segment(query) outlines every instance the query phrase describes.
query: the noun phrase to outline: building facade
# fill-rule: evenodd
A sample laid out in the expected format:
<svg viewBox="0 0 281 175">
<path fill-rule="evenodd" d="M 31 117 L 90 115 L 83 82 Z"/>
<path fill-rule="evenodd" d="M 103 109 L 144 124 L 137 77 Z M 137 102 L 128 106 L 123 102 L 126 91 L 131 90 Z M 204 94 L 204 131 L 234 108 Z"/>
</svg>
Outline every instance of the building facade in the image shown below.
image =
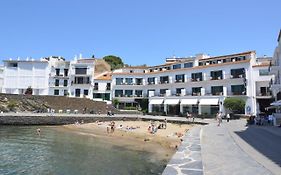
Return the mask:
<svg viewBox="0 0 281 175">
<path fill-rule="evenodd" d="M 30 60 L 26 59 L 28 60 L 7 60 L 3 61 L 4 63 L 3 78 L 3 87 L 2 91 L 3 93 L 14 94 L 24 94 L 26 89 L 29 87 L 32 87 L 34 96 L 35 95 L 48 95 L 49 91 L 49 78 L 50 68 L 47 60 L 42 60 L 38 61 L 34 60 Z"/>
<path fill-rule="evenodd" d="M 265 76 L 259 74 L 259 70 L 268 69 L 269 63 L 260 62 L 256 60 L 256 55 L 254 51 L 241 53 L 215 57 L 211 57 L 202 54 L 196 55 L 196 57 L 184 59 L 170 59 L 166 64 L 157 66 L 142 68 L 125 68 L 114 71 L 112 75 L 112 96 L 120 101 L 121 106 L 131 106 L 136 104 L 139 99 L 147 97 L 149 101 L 148 108 L 148 112 L 158 112 L 173 115 L 185 114 L 187 112 L 191 112 L 197 114 L 213 115 L 219 111 L 226 112 L 223 106 L 224 99 L 228 97 L 238 97 L 242 98 L 246 101 L 245 114 L 256 114 L 260 105 L 257 97 L 265 95 L 263 89 L 268 89 L 269 83 L 272 76 L 270 75 Z M 257 88 L 260 89 L 257 95 Z"/>
</svg>

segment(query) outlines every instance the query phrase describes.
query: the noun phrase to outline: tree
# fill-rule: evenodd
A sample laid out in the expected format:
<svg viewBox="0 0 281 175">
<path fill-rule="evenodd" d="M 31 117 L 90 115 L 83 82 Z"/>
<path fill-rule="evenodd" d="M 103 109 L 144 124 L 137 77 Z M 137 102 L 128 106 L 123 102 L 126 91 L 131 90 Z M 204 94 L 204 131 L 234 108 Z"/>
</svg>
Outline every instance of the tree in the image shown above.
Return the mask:
<svg viewBox="0 0 281 175">
<path fill-rule="evenodd" d="M 228 109 L 234 113 L 244 113 L 245 109 L 245 101 L 243 99 L 239 98 L 238 98 L 229 97 L 225 99 L 224 102 L 224 107 Z"/>
<path fill-rule="evenodd" d="M 111 70 L 119 69 L 120 68 L 124 67 L 124 64 L 121 58 L 113 55 L 109 55 L 102 58 L 111 66 Z"/>
<path fill-rule="evenodd" d="M 25 93 L 27 95 L 32 95 L 33 91 L 33 90 L 30 85 L 26 90 Z"/>
<path fill-rule="evenodd" d="M 119 107 L 119 103 L 120 103 L 118 99 L 114 98 L 112 101 L 114 105 L 118 110 Z"/>
</svg>

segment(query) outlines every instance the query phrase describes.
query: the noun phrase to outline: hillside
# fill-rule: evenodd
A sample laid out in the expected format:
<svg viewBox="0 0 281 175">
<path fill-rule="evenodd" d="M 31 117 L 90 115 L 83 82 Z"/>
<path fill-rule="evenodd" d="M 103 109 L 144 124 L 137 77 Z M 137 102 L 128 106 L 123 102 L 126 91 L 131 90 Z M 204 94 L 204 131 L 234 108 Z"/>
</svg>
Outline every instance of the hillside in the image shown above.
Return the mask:
<svg viewBox="0 0 281 175">
<path fill-rule="evenodd" d="M 55 109 L 55 112 L 58 112 L 58 110 L 63 110 L 64 112 L 68 109 L 70 109 L 72 113 L 74 110 L 78 110 L 78 113 L 82 113 L 85 108 L 86 108 L 86 113 L 90 113 L 91 112 L 105 114 L 109 110 L 113 111 L 114 113 L 118 113 L 119 111 L 103 102 L 93 101 L 89 99 L 83 98 L 73 98 L 58 96 L 44 96 L 24 95 L 4 94 L 0 94 L 0 110 L 4 112 L 16 111 L 20 112 L 27 111 L 35 111 L 46 112 L 48 108 Z"/>
</svg>

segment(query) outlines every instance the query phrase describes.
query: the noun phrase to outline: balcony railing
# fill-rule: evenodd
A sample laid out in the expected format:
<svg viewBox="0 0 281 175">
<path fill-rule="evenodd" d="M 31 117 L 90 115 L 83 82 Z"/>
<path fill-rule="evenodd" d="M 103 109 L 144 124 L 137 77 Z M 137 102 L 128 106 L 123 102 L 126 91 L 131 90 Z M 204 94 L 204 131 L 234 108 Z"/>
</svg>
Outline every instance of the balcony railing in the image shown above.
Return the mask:
<svg viewBox="0 0 281 175">
<path fill-rule="evenodd" d="M 170 82 L 168 81 L 159 81 L 159 84 L 168 84 Z"/>
<path fill-rule="evenodd" d="M 174 81 L 176 82 L 174 83 L 183 83 L 184 81 L 184 79 L 179 79 Z"/>
<path fill-rule="evenodd" d="M 257 93 L 257 96 L 272 96 L 272 93 L 270 92 L 264 92 L 260 93 Z"/>
<path fill-rule="evenodd" d="M 230 75 L 231 80 L 232 79 L 239 78 L 244 78 L 245 76 L 245 74 L 239 74 L 235 75 Z"/>
<path fill-rule="evenodd" d="M 194 92 L 193 91 L 192 96 L 201 96 L 201 92 Z"/>
</svg>

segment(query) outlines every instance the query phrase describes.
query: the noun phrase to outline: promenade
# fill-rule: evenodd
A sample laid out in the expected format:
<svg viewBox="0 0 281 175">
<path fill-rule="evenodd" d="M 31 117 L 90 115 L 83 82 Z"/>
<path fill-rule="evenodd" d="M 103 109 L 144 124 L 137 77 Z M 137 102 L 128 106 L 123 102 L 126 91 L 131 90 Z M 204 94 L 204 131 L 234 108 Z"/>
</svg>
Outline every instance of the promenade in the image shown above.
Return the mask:
<svg viewBox="0 0 281 175">
<path fill-rule="evenodd" d="M 280 175 L 281 171 L 281 151 L 280 147 L 281 143 L 281 128 L 266 126 L 246 126 L 246 120 L 243 119 L 239 120 L 232 120 L 228 123 L 224 120 L 221 126 L 217 126 L 217 122 L 213 119 L 208 119 L 203 121 L 209 123 L 209 125 L 199 126 L 191 130 L 184 140 L 188 140 L 189 143 L 184 142 L 179 150 L 170 161 L 163 173 L 165 175 L 170 173 L 175 174 L 197 175 L 201 174 L 210 175 L 252 175 L 250 174 L 259 175 Z M 190 145 L 196 145 L 197 151 L 195 158 L 190 149 Z M 201 144 L 197 144 L 199 138 Z M 195 138 L 200 135 L 200 137 Z"/>
</svg>

